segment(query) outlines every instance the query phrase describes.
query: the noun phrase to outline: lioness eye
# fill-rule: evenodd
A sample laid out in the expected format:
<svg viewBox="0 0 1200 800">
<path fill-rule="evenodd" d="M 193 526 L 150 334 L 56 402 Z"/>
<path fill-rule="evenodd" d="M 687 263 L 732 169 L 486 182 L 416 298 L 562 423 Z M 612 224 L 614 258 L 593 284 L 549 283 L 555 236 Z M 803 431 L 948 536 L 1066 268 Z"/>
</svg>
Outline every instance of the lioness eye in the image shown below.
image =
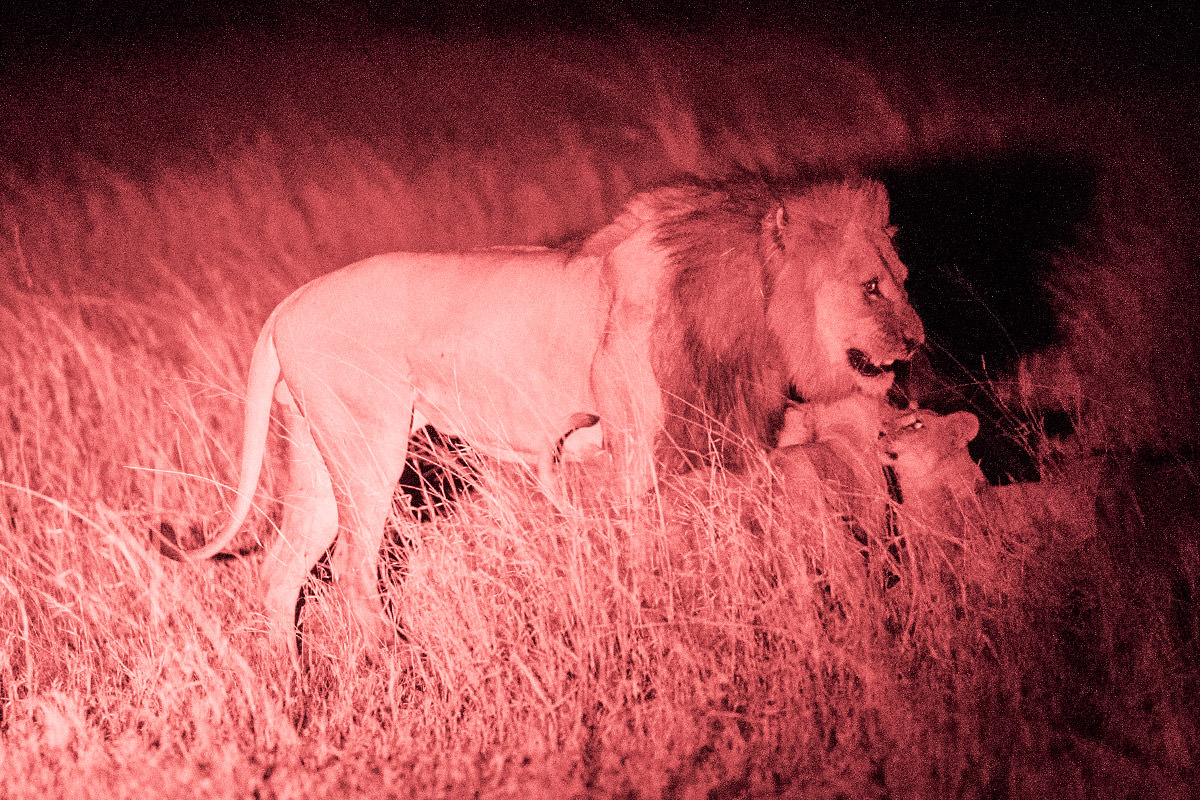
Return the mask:
<svg viewBox="0 0 1200 800">
<path fill-rule="evenodd" d="M 864 283 L 863 287 L 865 294 L 873 296 L 879 295 L 879 278 L 872 278 L 872 279 Z"/>
</svg>

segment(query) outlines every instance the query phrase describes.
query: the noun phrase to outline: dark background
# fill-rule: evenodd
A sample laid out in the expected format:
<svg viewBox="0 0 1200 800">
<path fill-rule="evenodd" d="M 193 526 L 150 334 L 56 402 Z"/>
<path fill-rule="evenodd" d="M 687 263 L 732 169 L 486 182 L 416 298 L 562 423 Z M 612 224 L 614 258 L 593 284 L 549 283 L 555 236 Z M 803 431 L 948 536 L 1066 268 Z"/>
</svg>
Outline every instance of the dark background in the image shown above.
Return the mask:
<svg viewBox="0 0 1200 800">
<path fill-rule="evenodd" d="M 579 3 L 568 0 L 514 0 L 490 3 L 463 2 L 395 3 L 349 0 L 333 3 L 294 0 L 193 3 L 52 0 L 48 2 L 18 1 L 0 9 L 4 49 L 9 52 L 135 44 L 161 40 L 216 37 L 234 30 L 298 33 L 357 27 L 380 31 L 413 29 L 484 34 L 551 27 L 597 32 L 623 23 L 674 31 L 718 35 L 731 25 L 802 29 L 810 34 L 824 30 L 833 36 L 871 26 L 923 29 L 938 28 L 1001 38 L 1050 40 L 1060 36 L 1095 48 L 1096 61 L 1165 75 L 1194 74 L 1197 25 L 1193 3 L 1134 4 L 1105 9 L 1103 4 L 1076 3 L 944 2 L 907 3 L 894 0 L 788 3 L 747 1 L 625 2 L 618 0 Z"/>
</svg>

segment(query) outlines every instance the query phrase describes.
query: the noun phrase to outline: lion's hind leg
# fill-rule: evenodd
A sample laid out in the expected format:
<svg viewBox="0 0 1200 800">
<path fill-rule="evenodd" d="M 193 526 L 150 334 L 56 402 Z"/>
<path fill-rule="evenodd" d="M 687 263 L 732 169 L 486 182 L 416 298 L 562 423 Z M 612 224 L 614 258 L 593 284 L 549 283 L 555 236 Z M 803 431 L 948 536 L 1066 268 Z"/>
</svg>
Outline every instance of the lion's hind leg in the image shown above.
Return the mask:
<svg viewBox="0 0 1200 800">
<path fill-rule="evenodd" d="M 382 541 L 396 486 L 403 472 L 413 415 L 411 388 L 389 386 L 389 392 L 373 397 L 373 402 L 357 403 L 344 399 L 332 392 L 304 399 L 306 413 L 325 463 L 329 467 L 337 509 L 338 539 L 331 558 L 336 583 L 345 597 L 355 618 L 372 645 L 388 638 L 379 586 L 378 569 Z"/>
<path fill-rule="evenodd" d="M 313 567 L 333 542 L 337 533 L 337 507 L 330 476 L 307 423 L 286 388 L 281 384 L 275 395 L 282 413 L 286 439 L 286 463 L 287 483 L 284 494 L 281 531 L 267 550 L 261 571 L 260 588 L 263 605 L 269 619 L 271 635 L 280 650 L 287 648 L 295 658 L 298 654 L 297 610 L 301 591 Z"/>
</svg>

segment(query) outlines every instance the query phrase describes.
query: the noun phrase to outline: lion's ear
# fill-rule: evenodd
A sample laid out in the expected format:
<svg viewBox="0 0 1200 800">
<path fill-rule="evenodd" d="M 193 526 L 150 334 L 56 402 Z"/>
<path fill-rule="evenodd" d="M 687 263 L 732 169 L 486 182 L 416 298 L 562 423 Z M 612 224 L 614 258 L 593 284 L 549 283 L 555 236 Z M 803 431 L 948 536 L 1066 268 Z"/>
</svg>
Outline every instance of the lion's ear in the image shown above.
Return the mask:
<svg viewBox="0 0 1200 800">
<path fill-rule="evenodd" d="M 980 424 L 977 416 L 969 411 L 960 411 L 952 414 L 947 417 L 952 437 L 964 446 L 976 437 L 979 431 Z"/>
<path fill-rule="evenodd" d="M 773 221 L 772 231 L 775 240 L 782 251 L 785 241 L 795 243 L 800 242 L 823 243 L 832 242 L 839 233 L 839 226 L 816 215 L 801 214 L 793 219 L 785 202 L 780 202 L 773 216 L 766 219 Z"/>
<path fill-rule="evenodd" d="M 790 222 L 788 211 L 785 205 L 781 202 L 777 208 L 773 220 L 774 224 L 771 233 L 775 245 L 781 252 L 785 250 L 785 232 Z"/>
</svg>

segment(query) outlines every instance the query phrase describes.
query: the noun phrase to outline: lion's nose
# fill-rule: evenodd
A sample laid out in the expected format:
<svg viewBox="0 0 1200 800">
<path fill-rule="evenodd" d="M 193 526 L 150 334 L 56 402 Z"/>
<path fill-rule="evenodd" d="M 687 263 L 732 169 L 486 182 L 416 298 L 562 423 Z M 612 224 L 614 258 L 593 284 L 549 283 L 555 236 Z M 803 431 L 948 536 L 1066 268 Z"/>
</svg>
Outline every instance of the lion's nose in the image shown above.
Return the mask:
<svg viewBox="0 0 1200 800">
<path fill-rule="evenodd" d="M 923 346 L 925 341 L 925 335 L 923 326 L 919 319 L 916 319 L 913 327 L 903 335 L 903 343 L 907 354 L 906 358 L 911 358 L 919 348 Z"/>
<path fill-rule="evenodd" d="M 906 351 L 905 359 L 909 360 L 914 356 L 916 352 L 923 344 L 923 337 L 920 339 L 911 338 L 906 336 L 903 341 Z"/>
<path fill-rule="evenodd" d="M 910 355 L 925 343 L 925 332 L 923 323 L 921 319 L 913 309 L 907 324 L 908 330 L 905 336 L 906 343 L 909 348 Z"/>
</svg>

